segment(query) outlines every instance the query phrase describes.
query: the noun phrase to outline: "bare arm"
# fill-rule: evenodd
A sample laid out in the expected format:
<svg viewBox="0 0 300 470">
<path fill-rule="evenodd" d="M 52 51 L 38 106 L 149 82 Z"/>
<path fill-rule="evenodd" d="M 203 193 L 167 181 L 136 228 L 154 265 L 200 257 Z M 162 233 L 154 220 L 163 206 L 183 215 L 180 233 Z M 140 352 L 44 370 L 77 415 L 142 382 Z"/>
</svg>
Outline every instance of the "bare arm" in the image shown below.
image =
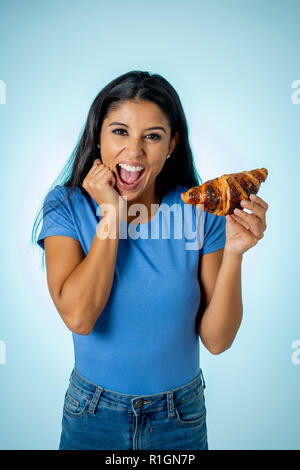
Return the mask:
<svg viewBox="0 0 300 470">
<path fill-rule="evenodd" d="M 44 237 L 48 285 L 51 296 L 57 309 L 68 328 L 75 333 L 85 335 L 91 332 L 99 316 L 102 312 L 109 298 L 113 281 L 119 241 L 119 216 L 108 214 L 102 217 L 98 225 L 98 231 L 115 222 L 116 234 L 115 238 L 99 238 L 96 232 L 86 257 L 79 242 L 71 237 L 61 236 L 54 236 Z"/>
<path fill-rule="evenodd" d="M 250 200 L 242 200 L 240 205 L 252 211 L 252 214 L 240 210 L 239 215 L 226 215 L 226 242 L 224 250 L 220 250 L 204 255 L 199 261 L 199 281 L 204 293 L 204 301 L 199 310 L 203 315 L 198 326 L 198 331 L 204 345 L 214 354 L 219 354 L 230 347 L 236 335 L 241 323 L 243 310 L 241 287 L 241 266 L 244 252 L 255 245 L 263 237 L 266 226 L 266 212 L 269 206 L 265 201 L 256 195 L 250 194 Z"/>
<path fill-rule="evenodd" d="M 242 317 L 241 272 L 242 256 L 231 255 L 222 249 L 202 256 L 199 262 L 199 280 L 203 297 L 200 309 L 202 317 L 198 326 L 198 331 L 201 339 L 206 348 L 213 354 L 218 354 L 224 351 L 230 347 L 235 337 L 241 323 Z"/>
</svg>

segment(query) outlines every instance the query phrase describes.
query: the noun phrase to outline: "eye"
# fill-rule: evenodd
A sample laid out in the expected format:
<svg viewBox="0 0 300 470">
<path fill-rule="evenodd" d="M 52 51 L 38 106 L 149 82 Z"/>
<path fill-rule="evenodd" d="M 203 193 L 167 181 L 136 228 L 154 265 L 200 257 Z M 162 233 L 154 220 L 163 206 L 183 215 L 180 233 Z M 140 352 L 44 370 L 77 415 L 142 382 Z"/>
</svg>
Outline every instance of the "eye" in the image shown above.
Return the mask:
<svg viewBox="0 0 300 470">
<path fill-rule="evenodd" d="M 120 128 L 118 129 L 111 130 L 113 131 L 111 132 L 117 135 L 124 135 L 123 132 L 128 132 L 125 129 Z M 149 134 L 145 137 L 151 136 L 156 138 L 152 138 L 149 140 L 160 140 L 161 138 L 161 136 L 157 134 L 153 133 L 154 134 Z M 121 131 L 121 134 L 119 134 L 119 131 Z"/>
<path fill-rule="evenodd" d="M 118 133 L 118 131 L 125 132 L 127 132 L 123 129 L 115 129 L 111 131 L 113 132 L 111 133 L 117 134 L 115 135 L 120 135 L 116 133 Z M 122 133 L 121 135 L 123 135 Z"/>
<path fill-rule="evenodd" d="M 161 138 L 161 136 L 157 134 L 149 134 L 149 136 L 155 136 L 155 139 L 149 139 L 152 140 L 160 140 Z"/>
</svg>

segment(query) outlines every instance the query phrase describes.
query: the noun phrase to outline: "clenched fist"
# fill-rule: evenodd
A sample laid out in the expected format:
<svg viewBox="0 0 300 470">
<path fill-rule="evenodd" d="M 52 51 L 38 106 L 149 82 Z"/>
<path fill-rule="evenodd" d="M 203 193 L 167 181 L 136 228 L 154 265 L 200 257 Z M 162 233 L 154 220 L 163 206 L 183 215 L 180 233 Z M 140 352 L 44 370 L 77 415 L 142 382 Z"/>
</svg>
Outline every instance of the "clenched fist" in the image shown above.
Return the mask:
<svg viewBox="0 0 300 470">
<path fill-rule="evenodd" d="M 101 207 L 104 203 L 106 208 L 110 205 L 114 207 L 117 213 L 119 209 L 119 204 L 123 207 L 125 201 L 118 193 L 114 188 L 116 183 L 116 179 L 113 173 L 110 168 L 100 162 L 100 159 L 95 159 L 92 167 L 84 179 L 82 185 L 83 187 L 97 203 Z"/>
</svg>

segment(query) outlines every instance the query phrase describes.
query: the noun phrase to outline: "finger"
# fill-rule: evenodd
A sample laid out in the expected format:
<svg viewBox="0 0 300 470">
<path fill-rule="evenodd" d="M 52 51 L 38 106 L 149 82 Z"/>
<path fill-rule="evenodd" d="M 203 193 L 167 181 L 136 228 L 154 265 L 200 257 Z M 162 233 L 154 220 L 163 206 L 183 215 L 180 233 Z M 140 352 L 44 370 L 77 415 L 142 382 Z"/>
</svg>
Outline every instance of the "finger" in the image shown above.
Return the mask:
<svg viewBox="0 0 300 470">
<path fill-rule="evenodd" d="M 244 234 L 249 240 L 253 240 L 256 243 L 258 239 L 253 233 L 252 231 L 247 229 L 244 225 L 244 221 L 243 220 L 239 220 L 239 218 L 233 214 L 231 214 L 226 216 L 226 219 L 228 219 L 228 221 L 234 228 L 234 229 L 239 231 L 241 235 Z"/>
<path fill-rule="evenodd" d="M 263 237 L 263 232 L 260 219 L 259 219 L 253 214 L 249 214 L 245 212 L 241 211 L 237 214 L 238 210 L 234 210 L 235 214 L 232 214 L 236 219 L 242 225 L 248 230 L 256 237 L 259 238 L 259 239 Z"/>
<path fill-rule="evenodd" d="M 96 158 L 98 159 L 94 159 L 93 163 L 91 168 L 92 168 L 99 165 L 100 163 L 101 165 L 101 163 L 100 159 Z"/>
<path fill-rule="evenodd" d="M 85 189 L 85 186 L 90 184 L 94 179 L 96 177 L 104 170 L 100 167 L 104 166 L 102 165 L 93 164 L 92 168 L 89 171 L 84 180 L 82 184 Z"/>
<path fill-rule="evenodd" d="M 265 209 L 268 209 L 269 206 L 268 205 L 263 199 L 254 194 L 251 194 L 250 197 L 251 200 L 259 205 Z"/>
<path fill-rule="evenodd" d="M 250 228 L 249 224 L 244 220 L 240 217 L 234 214 L 230 214 L 232 219 L 233 219 L 233 221 L 239 224 L 244 228 L 249 231 L 251 231 Z"/>
<path fill-rule="evenodd" d="M 260 220 L 261 224 L 260 228 L 262 231 L 266 230 L 266 209 L 262 207 L 256 203 L 252 201 L 245 200 L 241 200 L 240 205 L 245 208 L 245 209 L 252 210 L 252 211 Z M 246 214 L 248 213 L 244 211 L 245 215 Z"/>
<path fill-rule="evenodd" d="M 93 173 L 94 175 L 95 170 L 98 169 L 101 164 L 97 158 L 96 160 L 94 160 L 93 164 L 89 171 L 88 176 L 92 175 Z"/>
<path fill-rule="evenodd" d="M 256 215 L 263 221 L 265 217 L 265 214 L 266 210 L 260 206 L 260 205 L 255 202 L 243 199 L 242 199 L 240 203 L 240 205 L 248 210 L 250 210 Z"/>
<path fill-rule="evenodd" d="M 103 165 L 100 165 L 94 170 L 93 177 L 102 176 L 103 176 L 106 178 L 108 178 L 108 181 L 112 182 L 114 186 L 116 183 L 116 179 L 113 172 L 110 169 L 110 168 L 102 164 Z"/>
<path fill-rule="evenodd" d="M 93 174 L 97 174 L 99 171 L 103 171 L 108 170 L 110 171 L 110 168 L 105 165 L 100 163 L 101 164 L 95 164 L 93 168 Z"/>
<path fill-rule="evenodd" d="M 89 175 L 91 177 L 94 179 L 95 178 L 97 178 L 102 175 L 106 173 L 106 168 L 102 164 L 100 165 L 95 165 L 95 166 L 91 171 Z"/>
</svg>

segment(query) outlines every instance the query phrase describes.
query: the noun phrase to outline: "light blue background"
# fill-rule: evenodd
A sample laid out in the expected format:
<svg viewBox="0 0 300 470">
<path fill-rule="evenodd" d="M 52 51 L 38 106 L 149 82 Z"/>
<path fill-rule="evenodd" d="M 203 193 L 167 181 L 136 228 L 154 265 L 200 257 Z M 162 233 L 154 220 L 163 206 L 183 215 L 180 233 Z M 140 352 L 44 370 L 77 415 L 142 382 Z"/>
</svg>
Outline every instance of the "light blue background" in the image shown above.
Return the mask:
<svg viewBox="0 0 300 470">
<path fill-rule="evenodd" d="M 1 200 L 1 303 L 0 340 L 6 343 L 6 364 L 0 364 L 0 449 L 54 449 L 58 447 L 63 399 L 73 361 L 71 332 L 64 325 L 49 295 L 45 271 L 41 272 L 41 249 L 29 246 L 33 220 L 48 189 L 58 175 L 72 151 L 94 96 L 112 79 L 131 70 L 146 70 L 163 75 L 179 93 L 189 124 L 191 143 L 202 181 L 227 173 L 266 167 L 270 174 L 258 193 L 269 205 L 265 236 L 243 256 L 242 277 L 244 314 L 242 324 L 232 347 L 221 355 L 213 356 L 201 344 L 201 364 L 206 382 L 207 421 L 210 449 L 300 449 L 299 416 L 300 365 L 292 361 L 292 342 L 300 339 L 299 304 L 299 183 L 300 105 L 292 102 L 292 81 L 300 79 L 300 2 L 296 0 L 240 0 L 130 1 L 2 0 L 0 10 L 0 79 L 6 83 L 6 104 L 0 104 Z"/>
</svg>

